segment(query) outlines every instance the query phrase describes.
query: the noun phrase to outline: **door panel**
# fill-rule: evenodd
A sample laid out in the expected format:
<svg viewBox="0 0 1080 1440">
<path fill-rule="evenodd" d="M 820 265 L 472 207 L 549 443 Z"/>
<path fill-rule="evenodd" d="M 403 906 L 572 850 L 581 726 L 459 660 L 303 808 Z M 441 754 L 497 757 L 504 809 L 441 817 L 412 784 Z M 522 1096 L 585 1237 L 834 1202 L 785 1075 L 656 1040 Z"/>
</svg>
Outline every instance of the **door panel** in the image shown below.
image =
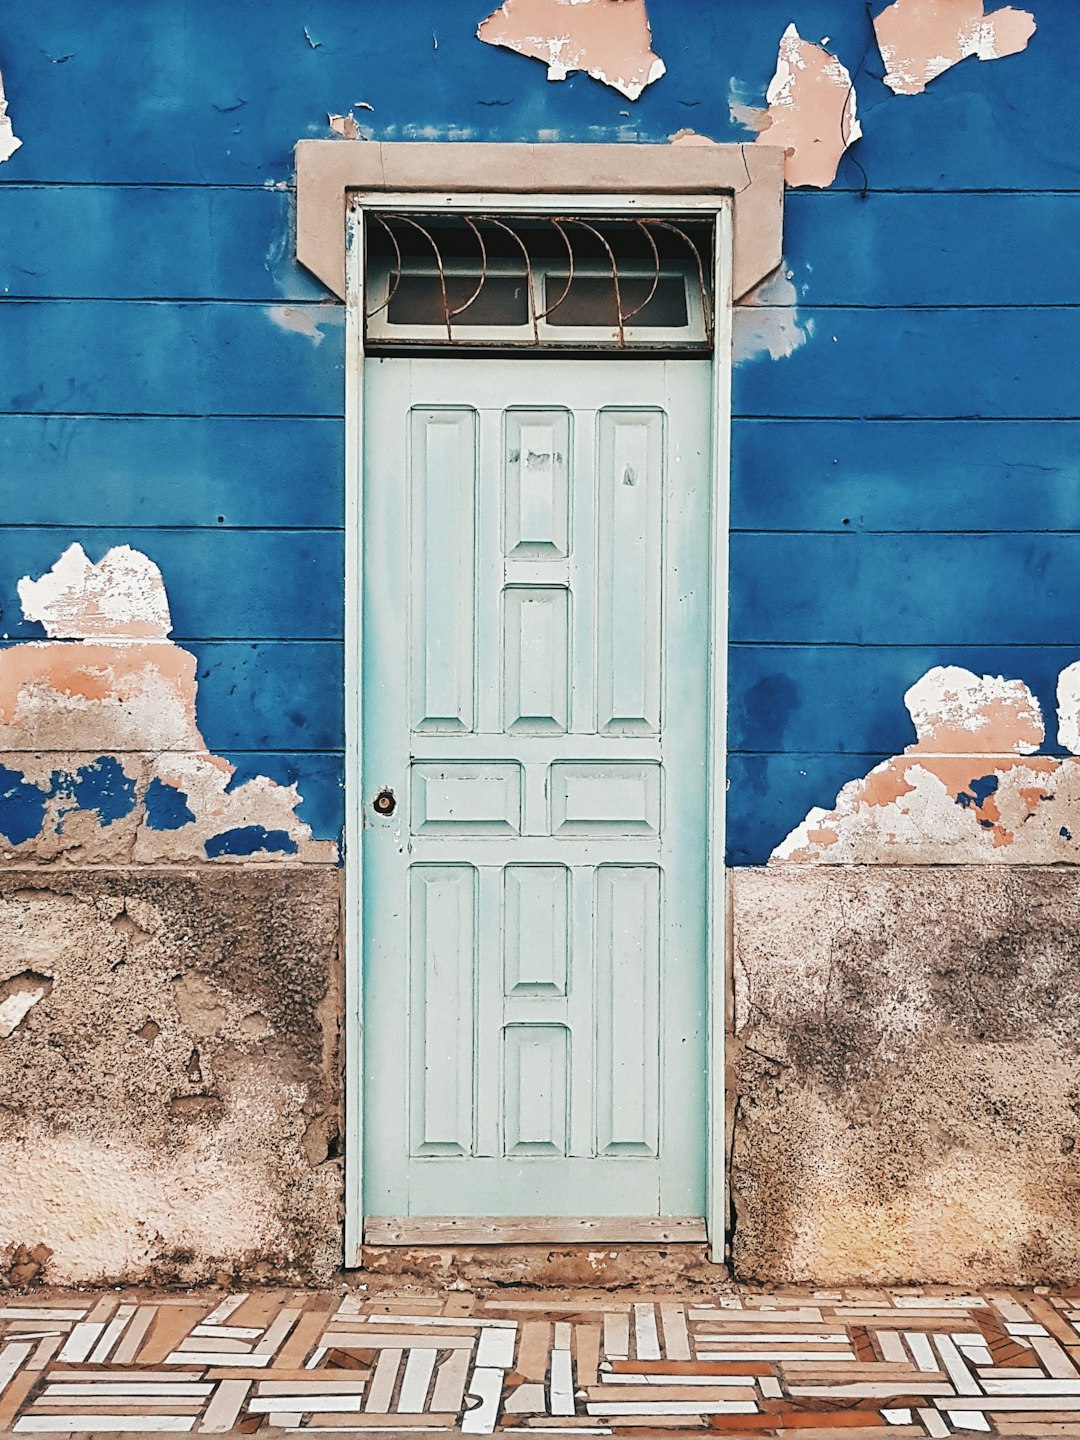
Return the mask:
<svg viewBox="0 0 1080 1440">
<path fill-rule="evenodd" d="M 364 940 L 365 1216 L 687 1216 L 705 1213 L 705 772 L 709 554 L 709 364 L 699 361 L 392 359 L 366 361 L 362 725 Z M 381 789 L 393 791 L 392 813 L 378 813 L 371 803 Z"/>
</svg>

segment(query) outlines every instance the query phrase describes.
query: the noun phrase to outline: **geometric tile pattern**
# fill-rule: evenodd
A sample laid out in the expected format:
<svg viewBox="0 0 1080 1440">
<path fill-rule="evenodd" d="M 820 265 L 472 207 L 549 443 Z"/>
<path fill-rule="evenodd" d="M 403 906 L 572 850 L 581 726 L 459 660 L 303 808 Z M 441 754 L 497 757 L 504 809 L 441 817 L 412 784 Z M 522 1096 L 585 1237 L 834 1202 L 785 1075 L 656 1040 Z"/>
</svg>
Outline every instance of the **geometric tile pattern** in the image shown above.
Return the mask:
<svg viewBox="0 0 1080 1440">
<path fill-rule="evenodd" d="M 250 1434 L 274 1429 L 328 1435 L 437 1431 L 474 1435 L 519 1431 L 676 1439 L 694 1432 L 716 1436 L 935 1437 L 979 1435 L 1080 1437 L 1080 1291 L 1042 1289 L 964 1295 L 929 1289 L 759 1292 L 740 1289 L 691 1298 L 529 1294 L 390 1299 L 345 1293 L 267 1290 L 247 1294 L 129 1298 L 122 1293 L 9 1300 L 0 1305 L 0 1432 L 13 1435 Z"/>
</svg>

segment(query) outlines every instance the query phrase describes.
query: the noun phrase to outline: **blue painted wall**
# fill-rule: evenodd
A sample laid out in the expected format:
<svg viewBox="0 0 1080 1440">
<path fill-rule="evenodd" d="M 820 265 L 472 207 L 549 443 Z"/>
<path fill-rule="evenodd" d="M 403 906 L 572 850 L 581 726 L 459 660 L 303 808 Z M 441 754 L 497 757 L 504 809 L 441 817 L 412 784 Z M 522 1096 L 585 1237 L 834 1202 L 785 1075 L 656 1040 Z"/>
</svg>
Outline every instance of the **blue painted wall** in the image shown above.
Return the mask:
<svg viewBox="0 0 1080 1440">
<path fill-rule="evenodd" d="M 936 662 L 1024 676 L 1051 713 L 1056 669 L 1080 655 L 1080 389 L 1074 365 L 1080 278 L 1074 255 L 1080 211 L 1080 106 L 1076 105 L 1080 10 L 1071 0 L 1031 0 L 1040 28 L 1025 54 L 996 63 L 964 62 L 911 99 L 887 91 L 864 7 L 849 0 L 650 0 L 655 45 L 669 72 L 635 104 L 583 76 L 551 85 L 538 64 L 476 42 L 485 0 L 195 0 L 95 7 L 57 0 L 46 7 L 10 6 L 0 19 L 0 66 L 21 147 L 0 173 L 0 631 L 11 640 L 41 632 L 17 620 L 16 577 L 43 571 L 76 538 L 96 560 L 111 543 L 130 542 L 162 566 L 179 639 L 199 655 L 200 722 L 211 748 L 252 772 L 300 782 L 304 816 L 324 838 L 341 825 L 342 312 L 292 260 L 292 144 L 326 132 L 325 115 L 352 107 L 373 138 L 656 140 L 688 126 L 721 141 L 747 137 L 728 117 L 728 98 L 760 104 L 787 23 L 831 46 L 855 74 L 865 137 L 843 162 L 833 190 L 788 194 L 786 251 L 808 340 L 787 359 L 749 359 L 736 370 L 733 479 L 731 859 L 758 863 L 808 808 L 911 739 L 901 691 Z M 268 312 L 285 304 L 307 312 L 319 338 L 282 327 Z"/>
</svg>

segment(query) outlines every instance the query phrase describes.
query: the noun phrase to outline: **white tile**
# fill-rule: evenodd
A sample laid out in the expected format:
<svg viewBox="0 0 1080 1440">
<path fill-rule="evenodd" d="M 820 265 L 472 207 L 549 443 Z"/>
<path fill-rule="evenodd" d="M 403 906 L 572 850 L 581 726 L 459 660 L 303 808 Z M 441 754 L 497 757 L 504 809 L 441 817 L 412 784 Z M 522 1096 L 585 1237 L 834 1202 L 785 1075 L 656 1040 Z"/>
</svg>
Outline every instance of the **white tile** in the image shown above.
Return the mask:
<svg viewBox="0 0 1080 1440">
<path fill-rule="evenodd" d="M 965 1430 L 986 1433 L 990 1432 L 990 1424 L 981 1413 L 973 1411 L 950 1411 L 950 1420 L 955 1430 Z"/>
<path fill-rule="evenodd" d="M 853 1398 L 888 1398 L 908 1391 L 905 1382 L 894 1380 L 887 1381 L 855 1381 L 848 1383 L 813 1385 L 788 1384 L 788 1392 L 792 1397 Z M 955 1398 L 953 1388 L 945 1382 L 923 1382 L 911 1387 L 919 1396 L 949 1396 Z"/>
<path fill-rule="evenodd" d="M 682 1306 L 675 1304 L 662 1304 L 660 1308 L 662 1324 L 665 1356 L 669 1360 L 687 1360 L 692 1359 L 685 1311 Z"/>
<path fill-rule="evenodd" d="M 0 1320 L 20 1320 L 49 1321 L 55 1320 L 74 1321 L 82 1320 L 87 1312 L 87 1308 L 75 1309 L 67 1309 L 43 1306 L 9 1306 L 0 1308 Z"/>
<path fill-rule="evenodd" d="M 401 1349 L 384 1349 L 380 1354 L 368 1388 L 367 1402 L 365 1408 L 376 1413 L 385 1414 L 389 1411 L 402 1353 Z"/>
<path fill-rule="evenodd" d="M 67 1341 L 61 1350 L 58 1358 L 62 1361 L 75 1362 L 85 1361 L 105 1328 L 103 1322 L 82 1322 L 74 1326 Z"/>
<path fill-rule="evenodd" d="M 202 1326 L 208 1326 L 222 1325 L 227 1318 L 249 1298 L 248 1293 L 239 1293 L 225 1298 L 203 1319 Z"/>
<path fill-rule="evenodd" d="M 904 1332 L 904 1338 L 915 1362 L 917 1367 L 921 1371 L 936 1371 L 940 1369 L 940 1364 L 934 1352 L 927 1335 L 922 1332 Z"/>
<path fill-rule="evenodd" d="M 663 1386 L 676 1385 L 680 1386 L 697 1385 L 713 1387 L 742 1387 L 751 1386 L 757 1383 L 756 1377 L 733 1375 L 704 1375 L 673 1373 L 655 1374 L 631 1373 L 619 1372 L 617 1375 L 609 1372 L 600 1377 L 603 1383 L 619 1386 L 630 1384 L 638 1385 L 647 1384 Z M 763 1382 L 770 1377 L 762 1377 Z"/>
<path fill-rule="evenodd" d="M 157 1432 L 188 1432 L 194 1427 L 195 1417 L 121 1414 L 111 1415 L 51 1415 L 25 1415 L 16 1422 L 13 1428 L 15 1432 L 115 1432 L 119 1431 L 144 1433 Z"/>
<path fill-rule="evenodd" d="M 698 1352 L 698 1359 L 712 1361 L 781 1360 L 804 1360 L 830 1364 L 857 1360 L 854 1352 L 849 1350 L 824 1352 L 817 1350 L 812 1351 L 769 1349 L 757 1349 L 755 1350 L 702 1350 Z"/>
<path fill-rule="evenodd" d="M 29 1341 L 7 1343 L 0 1352 L 0 1391 L 3 1390 L 35 1348 L 34 1342 Z"/>
<path fill-rule="evenodd" d="M 968 1367 L 956 1346 L 949 1336 L 935 1335 L 934 1342 L 957 1393 L 961 1395 L 978 1395 L 982 1393 L 980 1384 Z"/>
<path fill-rule="evenodd" d="M 898 1332 L 891 1330 L 876 1330 L 874 1333 L 882 1352 L 883 1359 L 887 1362 L 894 1363 L 908 1363 L 908 1356 L 904 1346 L 902 1337 Z"/>
<path fill-rule="evenodd" d="M 655 1311 L 653 1305 L 648 1303 L 635 1303 L 633 1307 L 636 1354 L 638 1359 L 656 1360 L 661 1358 Z"/>
<path fill-rule="evenodd" d="M 1080 1379 L 1073 1380 L 1056 1378 L 1046 1379 L 1029 1370 L 1027 1378 L 1007 1379 L 983 1378 L 982 1383 L 987 1395 L 1028 1395 L 1037 1396 L 1058 1395 L 1075 1396 L 1080 1395 Z"/>
<path fill-rule="evenodd" d="M 913 1412 L 911 1408 L 884 1408 L 881 1413 L 887 1424 L 896 1425 L 911 1425 Z"/>
<path fill-rule="evenodd" d="M 252 1413 L 267 1414 L 284 1411 L 306 1414 L 355 1412 L 361 1410 L 363 1397 L 356 1394 L 331 1394 L 322 1396 L 294 1395 L 263 1398 L 253 1398 L 248 1401 L 247 1408 Z"/>
<path fill-rule="evenodd" d="M 979 1296 L 944 1297 L 906 1296 L 897 1295 L 892 1298 L 896 1308 L 914 1310 L 942 1310 L 987 1308 L 987 1301 Z"/>
<path fill-rule="evenodd" d="M 928 1436 L 936 1440 L 943 1440 L 950 1435 L 950 1427 L 940 1414 L 932 1410 L 920 1408 L 917 1412 Z"/>
<path fill-rule="evenodd" d="M 572 1345 L 572 1337 L 573 1327 L 569 1323 L 557 1322 L 554 1326 L 554 1348 L 569 1350 Z"/>
<path fill-rule="evenodd" d="M 1013 1323 L 1006 1322 L 1005 1327 L 1006 1332 L 1011 1336 L 1047 1336 L 1048 1332 L 1044 1326 L 1033 1322 Z"/>
<path fill-rule="evenodd" d="M 517 1337 L 515 1329 L 485 1329 L 480 1335 L 476 1355 L 476 1365 L 480 1368 L 493 1368 L 510 1369 L 513 1365 L 515 1345 Z"/>
<path fill-rule="evenodd" d="M 480 1401 L 478 1405 L 466 1411 L 459 1425 L 463 1434 L 492 1434 L 497 1420 L 503 1382 L 503 1371 L 476 1367 L 468 1384 L 467 1395 Z"/>
<path fill-rule="evenodd" d="M 259 1380 L 256 1385 L 257 1397 L 288 1395 L 292 1396 L 338 1394 L 344 1393 L 357 1394 L 367 1389 L 367 1379 L 349 1379 L 346 1372 L 335 1370 L 327 1373 L 326 1378 L 321 1380 Z M 220 1383 L 248 1383 L 232 1381 Z"/>
<path fill-rule="evenodd" d="M 251 1381 L 233 1379 L 219 1382 L 214 1395 L 206 1409 L 203 1419 L 198 1428 L 201 1433 L 226 1433 L 233 1430 L 251 1386 Z"/>
<path fill-rule="evenodd" d="M 699 1331 L 695 1337 L 699 1347 L 709 1344 L 740 1345 L 758 1345 L 762 1344 L 779 1345 L 850 1345 L 849 1335 L 842 1332 L 828 1332 L 797 1334 L 771 1333 L 757 1333 L 709 1332 Z"/>
<path fill-rule="evenodd" d="M 566 1416 L 575 1414 L 575 1406 L 571 1355 L 568 1349 L 553 1349 L 551 1357 L 550 1392 L 550 1413 L 554 1416 Z"/>
<path fill-rule="evenodd" d="M 1077 1378 L 1079 1373 L 1066 1352 L 1053 1338 L 1030 1337 L 1030 1344 L 1049 1375 L 1056 1378 Z"/>
<path fill-rule="evenodd" d="M 471 1316 L 459 1317 L 395 1314 L 380 1314 L 366 1316 L 366 1323 L 379 1326 L 403 1324 L 412 1325 L 443 1327 L 458 1327 L 492 1329 L 517 1329 L 517 1320 L 482 1319 Z"/>
<path fill-rule="evenodd" d="M 607 1312 L 603 1318 L 603 1354 L 610 1359 L 627 1359 L 629 1355 L 629 1315 L 624 1312 Z"/>
<path fill-rule="evenodd" d="M 762 1376 L 757 1382 L 763 1397 L 777 1399 L 783 1398 L 783 1390 L 778 1378 L 771 1376 Z"/>
<path fill-rule="evenodd" d="M 399 1413 L 416 1414 L 423 1412 L 427 1395 L 437 1356 L 436 1349 L 418 1349 L 409 1350 L 397 1408 Z"/>
<path fill-rule="evenodd" d="M 204 1323 L 194 1327 L 191 1333 L 192 1337 L 204 1337 L 242 1341 L 259 1339 L 263 1333 L 262 1329 L 253 1327 L 234 1327 Z"/>
<path fill-rule="evenodd" d="M 129 1397 L 194 1398 L 205 1397 L 213 1391 L 213 1384 L 209 1382 L 164 1381 L 160 1382 L 129 1381 L 124 1382 L 105 1377 L 101 1379 L 87 1379 L 81 1383 L 67 1382 L 47 1382 L 44 1394 L 50 1396 L 78 1397 L 89 1403 L 99 1396 L 106 1397 L 125 1396 Z"/>
<path fill-rule="evenodd" d="M 602 1401 L 588 1402 L 586 1408 L 590 1415 L 690 1415 L 716 1414 L 750 1414 L 759 1412 L 755 1401 L 730 1401 L 712 1400 L 704 1401 L 680 1400 L 676 1401 Z"/>
<path fill-rule="evenodd" d="M 174 1351 L 167 1356 L 164 1363 L 221 1367 L 226 1366 L 243 1366 L 249 1368 L 257 1368 L 269 1365 L 273 1357 L 268 1354 L 240 1354 L 229 1352 L 180 1352 Z"/>
</svg>

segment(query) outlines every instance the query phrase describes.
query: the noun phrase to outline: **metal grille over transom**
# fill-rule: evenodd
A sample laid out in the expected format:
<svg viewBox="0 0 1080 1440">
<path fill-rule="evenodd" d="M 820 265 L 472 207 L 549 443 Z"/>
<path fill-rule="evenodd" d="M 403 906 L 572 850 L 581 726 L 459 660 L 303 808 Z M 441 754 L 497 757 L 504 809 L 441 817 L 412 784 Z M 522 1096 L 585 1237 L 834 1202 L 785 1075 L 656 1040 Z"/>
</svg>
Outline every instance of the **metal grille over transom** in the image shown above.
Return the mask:
<svg viewBox="0 0 1080 1440">
<path fill-rule="evenodd" d="M 713 344 L 712 225 L 697 218 L 547 216 L 543 218 L 488 214 L 412 214 L 371 211 L 366 216 L 367 271 L 366 346 L 372 354 L 395 350 L 490 349 L 646 351 L 702 356 Z"/>
</svg>

